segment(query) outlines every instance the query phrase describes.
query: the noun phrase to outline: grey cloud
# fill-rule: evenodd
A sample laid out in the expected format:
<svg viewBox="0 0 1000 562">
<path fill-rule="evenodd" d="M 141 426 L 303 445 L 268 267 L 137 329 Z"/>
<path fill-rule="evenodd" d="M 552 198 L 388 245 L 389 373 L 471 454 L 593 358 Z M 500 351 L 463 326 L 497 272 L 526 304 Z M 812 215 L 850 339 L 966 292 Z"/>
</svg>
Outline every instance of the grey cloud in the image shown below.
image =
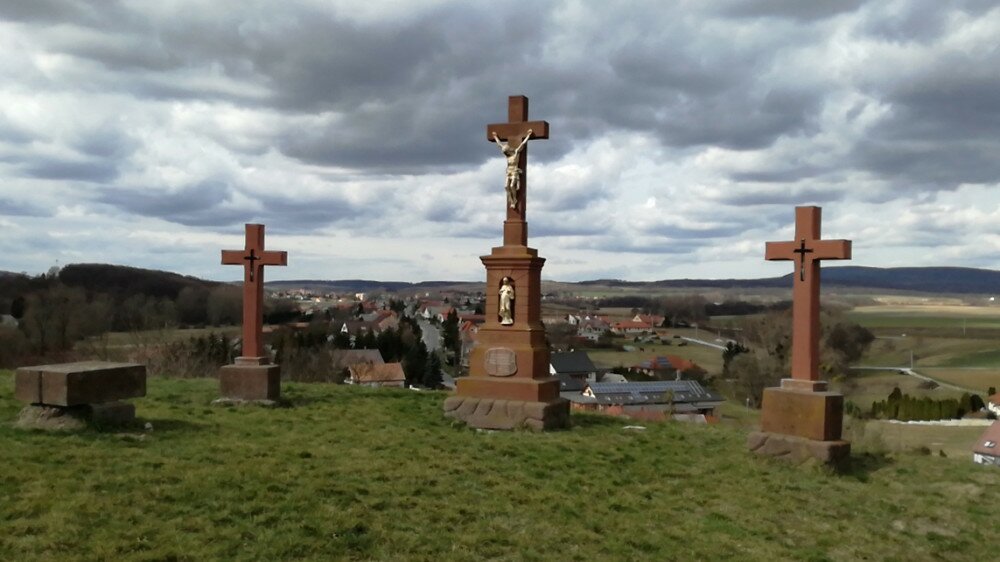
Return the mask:
<svg viewBox="0 0 1000 562">
<path fill-rule="evenodd" d="M 567 244 L 566 247 L 572 249 L 582 249 L 616 253 L 683 255 L 691 254 L 701 247 L 708 244 L 704 241 L 694 239 L 680 240 L 664 239 L 653 242 L 638 242 L 631 240 L 613 237 L 591 237 Z"/>
<path fill-rule="evenodd" d="M 853 11 L 866 2 L 865 0 L 730 0 L 728 5 L 720 12 L 726 15 L 741 17 L 761 17 L 784 18 L 803 21 L 809 21 L 823 19 L 843 13 Z"/>
<path fill-rule="evenodd" d="M 794 189 L 786 187 L 781 187 L 764 192 L 749 191 L 736 188 L 724 194 L 720 199 L 727 204 L 740 207 L 766 205 L 801 205 L 807 203 L 825 203 L 842 199 L 845 194 L 842 188 L 822 187 L 814 187 Z M 783 181 L 784 175 L 780 174 L 767 180 L 770 182 Z M 794 176 L 793 172 L 788 175 Z"/>
<path fill-rule="evenodd" d="M 86 23 L 95 24 L 99 19 L 97 15 L 98 10 L 106 14 L 109 9 L 115 9 L 119 3 L 115 0 L 97 0 L 101 5 L 91 2 L 75 0 L 37 0 L 25 1 L 11 0 L 0 3 L 0 15 L 6 20 L 35 23 L 54 24 L 66 22 Z"/>
<path fill-rule="evenodd" d="M 923 2 L 917 1 L 892 3 L 868 2 L 871 15 L 863 20 L 859 29 L 869 35 L 893 42 L 904 43 L 929 43 L 941 37 L 948 28 L 950 12 L 960 12 L 972 17 L 977 17 L 997 7 L 995 0 L 942 0 L 934 2 Z"/>
<path fill-rule="evenodd" d="M 52 210 L 44 208 L 38 205 L 5 197 L 0 197 L 0 215 L 11 216 L 38 217 L 48 217 L 53 215 Z"/>
<path fill-rule="evenodd" d="M 607 226 L 594 223 L 575 220 L 571 217 L 560 220 L 540 220 L 529 224 L 529 235 L 540 237 L 577 236 L 586 236 L 599 235 L 607 231 Z"/>
<path fill-rule="evenodd" d="M 250 222 L 255 213 L 253 209 L 228 209 L 221 206 L 230 200 L 234 192 L 233 188 L 228 182 L 220 180 L 206 180 L 172 192 L 164 192 L 156 189 L 139 186 L 132 186 L 125 188 L 107 188 L 93 198 L 98 202 L 118 208 L 128 212 L 144 216 L 153 217 L 188 226 L 217 226 L 234 224 L 240 222 Z"/>
<path fill-rule="evenodd" d="M 535 154 L 542 161 L 564 155 L 574 144 L 618 128 L 652 132 L 670 146 L 718 145 L 738 149 L 765 147 L 781 136 L 809 129 L 822 95 L 808 87 L 752 87 L 757 75 L 771 66 L 776 52 L 767 40 L 747 45 L 695 40 L 701 30 L 680 21 L 669 7 L 651 11 L 645 7 L 595 9 L 592 18 L 640 22 L 642 29 L 629 49 L 613 48 L 583 31 L 572 38 L 593 55 L 572 64 L 545 53 L 550 27 L 559 5 L 533 5 L 532 18 L 523 18 L 524 7 L 516 4 L 485 7 L 460 3 L 429 10 L 403 22 L 356 23 L 301 6 L 271 7 L 277 17 L 263 18 L 259 9 L 203 21 L 191 16 L 172 21 L 152 21 L 137 14 L 115 14 L 121 29 L 114 37 L 81 40 L 59 46 L 63 51 L 96 61 L 130 77 L 123 87 L 142 97 L 223 98 L 245 105 L 269 104 L 289 113 L 342 112 L 344 117 L 325 127 L 274 132 L 273 141 L 283 153 L 309 163 L 363 169 L 416 173 L 467 166 L 490 156 L 482 138 L 486 121 L 503 121 L 505 95 L 524 92 L 546 102 L 550 111 L 538 115 L 553 122 L 558 134 Z M 201 69 L 210 66 L 233 80 L 271 90 L 268 98 L 213 89 L 172 71 Z"/>
<path fill-rule="evenodd" d="M 107 183 L 117 178 L 119 174 L 116 162 L 103 160 L 77 161 L 48 159 L 29 163 L 20 167 L 22 171 L 27 176 L 41 179 L 58 180 L 71 180 L 100 183 Z"/>
<path fill-rule="evenodd" d="M 380 206 L 360 207 L 337 195 L 332 194 L 321 198 L 307 198 L 297 199 L 286 196 L 270 195 L 261 197 L 262 210 L 256 214 L 273 225 L 275 230 L 281 232 L 307 232 L 333 224 L 356 228 L 360 232 L 365 232 L 370 218 L 381 211 Z"/>
<path fill-rule="evenodd" d="M 733 223 L 722 226 L 702 227 L 690 228 L 667 224 L 662 224 L 653 226 L 643 229 L 644 232 L 660 236 L 675 242 L 682 241 L 697 240 L 732 237 L 740 234 L 746 230 L 745 225 Z"/>
</svg>

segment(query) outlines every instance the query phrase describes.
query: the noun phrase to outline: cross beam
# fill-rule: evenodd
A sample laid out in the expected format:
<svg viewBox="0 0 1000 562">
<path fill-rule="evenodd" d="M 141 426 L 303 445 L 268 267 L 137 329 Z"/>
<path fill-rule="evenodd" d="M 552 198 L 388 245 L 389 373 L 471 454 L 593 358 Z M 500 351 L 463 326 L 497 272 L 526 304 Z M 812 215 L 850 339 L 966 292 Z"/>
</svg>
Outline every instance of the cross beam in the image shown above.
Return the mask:
<svg viewBox="0 0 1000 562">
<path fill-rule="evenodd" d="M 805 381 L 819 381 L 818 367 L 819 363 L 820 261 L 852 259 L 852 244 L 850 240 L 820 240 L 821 208 L 813 206 L 796 207 L 795 238 L 792 242 L 766 242 L 765 260 L 794 261 L 797 273 L 793 278 L 793 331 L 792 354 L 792 379 Z"/>
<path fill-rule="evenodd" d="M 520 96 L 509 96 L 508 109 L 508 123 L 488 124 L 486 130 L 487 140 L 494 142 L 494 134 L 502 141 L 513 147 L 520 146 L 530 130 L 530 140 L 549 139 L 549 124 L 545 121 L 528 121 L 528 97 Z M 520 186 L 516 204 L 512 207 L 508 206 L 504 230 L 504 245 L 527 245 L 526 213 L 527 169 L 527 145 L 524 145 L 519 154 L 517 164 Z"/>
<path fill-rule="evenodd" d="M 243 338 L 242 357 L 262 360 L 264 356 L 262 335 L 263 289 L 263 266 L 287 266 L 287 251 L 265 251 L 264 246 L 264 224 L 246 224 L 246 241 L 244 250 L 222 250 L 222 265 L 242 265 L 244 269 L 243 302 Z"/>
</svg>

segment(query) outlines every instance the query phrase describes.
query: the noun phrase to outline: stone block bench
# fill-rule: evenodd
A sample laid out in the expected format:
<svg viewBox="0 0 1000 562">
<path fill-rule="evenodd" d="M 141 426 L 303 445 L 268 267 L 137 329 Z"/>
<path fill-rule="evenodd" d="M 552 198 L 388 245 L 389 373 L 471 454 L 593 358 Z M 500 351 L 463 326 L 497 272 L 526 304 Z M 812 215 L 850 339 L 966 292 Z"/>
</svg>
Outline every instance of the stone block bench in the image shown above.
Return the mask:
<svg viewBox="0 0 1000 562">
<path fill-rule="evenodd" d="M 29 404 L 19 415 L 17 426 L 50 429 L 64 429 L 79 428 L 90 422 L 101 424 L 125 424 L 135 420 L 135 406 L 122 400 L 146 396 L 146 366 L 138 364 L 86 361 L 82 362 L 22 367 L 16 370 L 14 398 Z"/>
</svg>

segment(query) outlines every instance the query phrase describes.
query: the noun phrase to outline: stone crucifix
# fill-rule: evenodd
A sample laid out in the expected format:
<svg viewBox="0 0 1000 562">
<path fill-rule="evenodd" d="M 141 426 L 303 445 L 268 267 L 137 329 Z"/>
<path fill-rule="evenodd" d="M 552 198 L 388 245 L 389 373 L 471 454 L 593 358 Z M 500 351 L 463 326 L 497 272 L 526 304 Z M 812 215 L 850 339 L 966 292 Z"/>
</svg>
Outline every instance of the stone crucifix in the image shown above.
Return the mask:
<svg viewBox="0 0 1000 562">
<path fill-rule="evenodd" d="M 549 124 L 545 121 L 528 121 L 528 98 L 524 96 L 510 96 L 508 104 L 508 123 L 491 124 L 487 126 L 487 139 L 498 144 L 507 160 L 505 187 L 507 194 L 507 218 L 504 229 L 504 245 L 527 245 L 526 214 L 527 177 L 526 172 L 528 139 L 549 139 Z"/>
<path fill-rule="evenodd" d="M 263 287 L 264 279 L 263 266 L 287 266 L 287 251 L 264 251 L 264 224 L 245 224 L 246 238 L 244 250 L 222 250 L 222 265 L 242 265 L 244 269 L 243 302 L 243 335 L 242 358 L 255 360 L 261 364 L 265 359 L 262 339 Z"/>
<path fill-rule="evenodd" d="M 794 261 L 796 273 L 793 277 L 793 331 L 791 372 L 794 385 L 810 390 L 821 390 L 826 386 L 819 381 L 820 289 L 820 260 L 851 260 L 852 244 L 851 240 L 820 240 L 821 208 L 813 206 L 796 207 L 795 240 L 786 242 L 766 242 L 765 260 L 777 260 Z"/>
</svg>

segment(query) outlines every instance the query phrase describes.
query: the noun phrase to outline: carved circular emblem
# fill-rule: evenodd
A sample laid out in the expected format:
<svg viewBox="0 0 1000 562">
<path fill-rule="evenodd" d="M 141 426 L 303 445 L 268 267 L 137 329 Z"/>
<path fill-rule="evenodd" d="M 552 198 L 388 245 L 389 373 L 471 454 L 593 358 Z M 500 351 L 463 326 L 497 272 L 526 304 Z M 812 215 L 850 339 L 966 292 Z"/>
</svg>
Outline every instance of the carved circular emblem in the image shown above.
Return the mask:
<svg viewBox="0 0 1000 562">
<path fill-rule="evenodd" d="M 501 377 L 511 376 L 517 372 L 516 359 L 516 355 L 513 350 L 506 348 L 492 348 L 486 351 L 485 360 L 486 373 L 490 376 Z"/>
</svg>

